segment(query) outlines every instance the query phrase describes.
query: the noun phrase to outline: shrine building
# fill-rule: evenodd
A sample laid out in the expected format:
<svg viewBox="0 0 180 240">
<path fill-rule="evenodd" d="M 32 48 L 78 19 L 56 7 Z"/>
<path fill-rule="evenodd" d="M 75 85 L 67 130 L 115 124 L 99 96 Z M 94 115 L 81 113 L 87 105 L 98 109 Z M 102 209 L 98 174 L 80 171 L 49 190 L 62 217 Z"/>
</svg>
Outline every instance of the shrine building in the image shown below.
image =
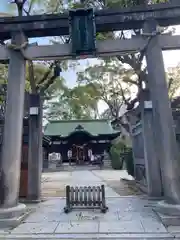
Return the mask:
<svg viewBox="0 0 180 240">
<path fill-rule="evenodd" d="M 67 163 L 71 161 L 73 163 L 80 164 L 91 163 L 91 155 L 95 156 L 98 155 L 103 155 L 104 151 L 108 152 L 110 148 L 112 140 L 116 139 L 120 135 L 120 131 L 114 131 L 109 120 L 99 120 L 84 120 L 50 121 L 46 126 L 44 132 L 44 136 L 50 138 L 51 144 L 50 142 L 49 153 L 60 153 L 62 163 Z"/>
</svg>

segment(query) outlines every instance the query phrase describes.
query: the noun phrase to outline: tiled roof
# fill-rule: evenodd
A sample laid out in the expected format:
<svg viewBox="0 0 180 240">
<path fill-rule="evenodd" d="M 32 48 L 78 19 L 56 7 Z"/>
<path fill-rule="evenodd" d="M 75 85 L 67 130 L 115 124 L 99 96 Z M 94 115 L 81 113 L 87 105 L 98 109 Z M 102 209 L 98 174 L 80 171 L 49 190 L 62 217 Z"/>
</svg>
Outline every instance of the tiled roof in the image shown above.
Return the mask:
<svg viewBox="0 0 180 240">
<path fill-rule="evenodd" d="M 76 131 L 84 131 L 94 136 L 106 134 L 113 134 L 118 133 L 117 131 L 113 130 L 113 129 L 109 120 L 99 119 L 101 120 L 80 120 L 60 121 L 50 121 L 46 126 L 44 131 L 44 135 L 47 136 L 60 136 L 64 137 L 68 136 L 72 133 Z"/>
</svg>

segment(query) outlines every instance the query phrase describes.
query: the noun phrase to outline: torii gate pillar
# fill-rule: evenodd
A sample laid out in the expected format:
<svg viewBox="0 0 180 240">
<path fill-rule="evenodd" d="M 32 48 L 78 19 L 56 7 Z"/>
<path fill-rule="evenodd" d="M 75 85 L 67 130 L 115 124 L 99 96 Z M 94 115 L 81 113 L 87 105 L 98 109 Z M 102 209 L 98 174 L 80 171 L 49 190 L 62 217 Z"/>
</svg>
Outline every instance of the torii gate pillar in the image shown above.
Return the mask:
<svg viewBox="0 0 180 240">
<path fill-rule="evenodd" d="M 0 201 L 1 199 L 0 208 L 0 220 L 1 218 L 1 214 L 6 214 L 7 213 L 10 217 L 10 211 L 14 212 L 14 217 L 17 215 L 15 214 L 26 207 L 22 204 L 18 204 L 19 192 L 19 186 L 21 158 L 22 132 L 23 121 L 24 105 L 25 80 L 26 62 L 24 58 L 19 50 L 9 50 L 10 61 L 9 66 L 8 78 L 7 93 L 7 100 L 5 116 L 5 120 L 3 140 L 2 155 L 1 169 L 0 188 Z M 12 44 L 18 45 L 18 46 L 22 44 L 24 40 L 24 36 L 20 33 L 13 33 Z"/>
<path fill-rule="evenodd" d="M 30 101 L 29 132 L 29 146 L 28 167 L 28 200 L 31 202 L 36 202 L 36 203 L 40 202 L 41 194 L 41 183 L 42 161 L 42 105 L 41 98 L 39 94 L 30 94 Z"/>
<path fill-rule="evenodd" d="M 157 29 L 157 21 L 149 19 L 144 25 L 144 33 L 149 35 L 152 34 L 152 36 L 146 49 L 146 56 L 148 75 L 148 88 L 149 86 L 152 101 L 155 135 L 156 144 L 155 142 L 156 149 L 153 150 L 157 152 L 160 163 L 162 181 L 163 189 L 164 196 L 166 201 L 171 204 L 180 204 L 180 177 L 178 152 L 172 112 L 168 95 L 168 90 L 166 80 L 163 58 L 162 51 L 159 45 L 157 36 L 153 36 L 153 34 Z"/>
<path fill-rule="evenodd" d="M 159 160 L 157 157 L 157 153 L 155 150 L 155 138 L 154 134 L 153 117 L 151 102 L 152 103 L 150 96 L 149 90 L 146 88 L 141 91 L 140 98 L 141 115 L 142 119 L 142 124 L 144 143 L 144 154 L 146 170 L 147 188 L 149 197 L 157 198 L 162 197 L 162 183 L 160 171 L 160 165 Z"/>
</svg>

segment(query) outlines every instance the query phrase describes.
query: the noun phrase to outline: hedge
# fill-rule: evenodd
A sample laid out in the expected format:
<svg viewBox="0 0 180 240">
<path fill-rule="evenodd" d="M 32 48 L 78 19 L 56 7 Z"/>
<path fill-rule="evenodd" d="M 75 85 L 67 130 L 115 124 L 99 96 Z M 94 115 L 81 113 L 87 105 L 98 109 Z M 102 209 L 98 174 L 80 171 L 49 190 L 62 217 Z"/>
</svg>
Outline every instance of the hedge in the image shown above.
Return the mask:
<svg viewBox="0 0 180 240">
<path fill-rule="evenodd" d="M 121 153 L 124 152 L 125 146 L 125 144 L 121 142 L 118 143 L 113 145 L 110 150 L 110 154 L 112 167 L 113 169 L 120 170 L 123 168 L 123 160 L 125 160 L 121 157 Z"/>
<path fill-rule="evenodd" d="M 129 175 L 134 176 L 134 166 L 133 153 L 132 148 L 128 148 L 130 147 L 126 148 L 125 152 L 124 153 L 124 160 L 126 164 L 126 168 Z"/>
<path fill-rule="evenodd" d="M 134 166 L 133 155 L 132 148 L 126 146 L 123 142 L 119 142 L 119 143 L 113 145 L 110 150 L 110 154 L 112 167 L 113 169 L 120 170 L 123 168 L 123 164 L 125 161 L 127 171 L 129 175 L 134 176 Z"/>
</svg>

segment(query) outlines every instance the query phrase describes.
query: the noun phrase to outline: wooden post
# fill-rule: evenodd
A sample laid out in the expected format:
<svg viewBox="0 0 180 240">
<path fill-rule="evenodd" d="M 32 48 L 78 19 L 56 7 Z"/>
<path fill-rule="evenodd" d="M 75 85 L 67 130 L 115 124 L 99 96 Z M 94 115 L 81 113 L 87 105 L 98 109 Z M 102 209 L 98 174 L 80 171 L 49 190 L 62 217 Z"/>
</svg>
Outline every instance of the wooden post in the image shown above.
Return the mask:
<svg viewBox="0 0 180 240">
<path fill-rule="evenodd" d="M 143 130 L 144 150 L 145 167 L 146 171 L 147 186 L 148 192 L 148 196 L 153 197 L 161 197 L 162 195 L 162 185 L 160 167 L 159 159 L 157 157 L 157 152 L 155 149 L 155 138 L 153 126 L 152 102 L 150 98 L 150 95 L 148 90 L 143 90 L 142 92 L 140 101 L 141 109 L 142 126 Z"/>
<path fill-rule="evenodd" d="M 160 161 L 162 180 L 163 186 L 163 190 L 165 198 L 168 202 L 173 203 L 180 204 L 180 181 L 179 160 L 174 124 L 170 102 L 168 96 L 168 91 L 163 60 L 162 51 L 159 45 L 158 36 L 152 36 L 146 48 L 146 56 L 148 75 L 148 84 L 150 91 L 152 101 L 155 135 L 155 143 L 156 149 L 154 150 L 158 153 L 158 157 Z M 144 27 L 144 33 L 150 35 L 157 31 L 157 21 L 149 19 L 145 22 Z"/>
<path fill-rule="evenodd" d="M 43 159 L 43 169 L 48 169 L 49 162 L 48 155 L 49 155 L 49 151 L 48 150 L 44 148 Z"/>
<path fill-rule="evenodd" d="M 18 203 L 19 194 L 20 176 L 21 155 L 22 135 L 23 118 L 24 110 L 24 103 L 25 81 L 25 70 L 26 72 L 25 64 L 25 60 L 21 52 L 13 50 L 9 50 L 10 59 L 8 75 L 7 98 L 5 117 L 4 133 L 3 140 L 2 154 L 1 169 L 1 181 L 2 187 L 0 195 L 5 195 L 1 202 L 1 206 L 7 208 L 15 207 Z M 22 34 L 15 32 L 12 38 L 12 44 L 17 45 L 21 45 L 24 41 L 24 37 Z"/>
<path fill-rule="evenodd" d="M 36 94 L 31 94 L 30 97 L 30 106 L 29 127 L 29 147 L 28 168 L 28 200 L 33 201 L 40 201 L 41 189 L 41 182 L 42 162 L 42 123 L 41 102 L 40 95 Z"/>
</svg>

